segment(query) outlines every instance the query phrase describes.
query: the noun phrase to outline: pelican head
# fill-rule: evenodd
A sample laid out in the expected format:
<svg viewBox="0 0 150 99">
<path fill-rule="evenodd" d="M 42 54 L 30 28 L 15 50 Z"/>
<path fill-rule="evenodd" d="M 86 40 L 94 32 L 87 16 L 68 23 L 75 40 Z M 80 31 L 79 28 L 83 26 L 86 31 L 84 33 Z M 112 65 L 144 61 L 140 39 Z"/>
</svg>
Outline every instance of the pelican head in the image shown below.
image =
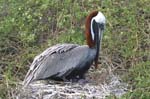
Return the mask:
<svg viewBox="0 0 150 99">
<path fill-rule="evenodd" d="M 86 37 L 87 43 L 90 48 L 95 48 L 96 50 L 96 56 L 94 62 L 95 60 L 95 67 L 97 68 L 98 63 L 99 51 L 101 47 L 102 38 L 103 32 L 105 28 L 106 19 L 102 12 L 94 11 L 92 12 L 87 16 L 86 21 L 86 26 L 85 24 L 86 28 Z"/>
</svg>

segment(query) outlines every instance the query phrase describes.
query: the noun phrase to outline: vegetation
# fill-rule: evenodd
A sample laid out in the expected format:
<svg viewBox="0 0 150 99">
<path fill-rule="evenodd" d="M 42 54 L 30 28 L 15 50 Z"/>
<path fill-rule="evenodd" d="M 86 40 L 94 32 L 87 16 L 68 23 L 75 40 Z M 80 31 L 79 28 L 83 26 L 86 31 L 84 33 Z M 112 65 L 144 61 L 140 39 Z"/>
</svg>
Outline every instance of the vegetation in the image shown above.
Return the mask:
<svg viewBox="0 0 150 99">
<path fill-rule="evenodd" d="M 1 0 L 0 3 L 0 79 L 2 74 L 2 80 L 0 80 L 0 95 L 0 99 L 10 98 L 12 94 L 10 91 L 17 83 L 17 82 L 22 81 L 34 57 L 48 47 L 54 44 L 59 43 L 76 43 L 81 44 L 85 43 L 84 36 L 84 23 L 86 15 L 91 11 L 96 10 L 102 11 L 105 15 L 107 19 L 106 30 L 104 34 L 102 46 L 102 55 L 107 57 L 112 65 L 116 68 L 117 73 L 121 75 L 126 82 L 130 85 L 128 93 L 121 97 L 121 99 L 150 99 L 150 33 L 149 35 L 150 28 L 150 13 L 149 0 L 84 0 L 21 0 Z"/>
</svg>

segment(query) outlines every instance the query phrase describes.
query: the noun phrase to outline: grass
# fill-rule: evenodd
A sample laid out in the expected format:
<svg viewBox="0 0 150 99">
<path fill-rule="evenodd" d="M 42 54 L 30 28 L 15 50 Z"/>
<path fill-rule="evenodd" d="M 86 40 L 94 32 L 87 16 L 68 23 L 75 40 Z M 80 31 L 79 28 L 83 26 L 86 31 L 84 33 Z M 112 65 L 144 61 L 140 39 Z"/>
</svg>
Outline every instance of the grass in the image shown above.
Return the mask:
<svg viewBox="0 0 150 99">
<path fill-rule="evenodd" d="M 61 43 L 70 43 L 85 44 L 84 35 L 84 23 L 86 15 L 91 11 L 97 9 L 103 12 L 107 19 L 106 30 L 104 34 L 102 46 L 102 55 L 107 56 L 112 64 L 116 67 L 116 71 L 121 74 L 125 82 L 129 83 L 130 87 L 130 91 L 128 93 L 121 97 L 121 99 L 149 99 L 150 95 L 150 75 L 149 77 L 150 69 L 150 33 L 149 35 L 150 27 L 150 9 L 148 0 L 136 0 L 138 1 L 130 0 L 107 0 L 103 1 L 95 0 L 73 0 L 63 0 L 63 3 L 58 0 L 21 0 L 1 0 L 0 3 L 0 68 L 0 72 L 3 76 L 3 80 L 0 80 L 0 99 L 4 99 L 7 97 L 11 98 L 11 94 L 10 90 L 16 85 L 18 81 L 22 81 L 34 57 L 48 47 L 54 44 Z M 123 70 L 124 72 L 120 71 Z"/>
</svg>

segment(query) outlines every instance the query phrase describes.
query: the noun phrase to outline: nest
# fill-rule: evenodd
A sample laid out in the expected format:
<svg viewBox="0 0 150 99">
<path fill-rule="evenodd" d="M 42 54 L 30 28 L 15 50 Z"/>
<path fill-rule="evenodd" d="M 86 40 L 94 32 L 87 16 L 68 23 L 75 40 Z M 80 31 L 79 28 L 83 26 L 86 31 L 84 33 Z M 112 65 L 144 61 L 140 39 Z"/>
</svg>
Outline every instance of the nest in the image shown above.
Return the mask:
<svg viewBox="0 0 150 99">
<path fill-rule="evenodd" d="M 119 77 L 111 72 L 111 73 L 105 69 L 100 72 L 101 71 L 92 72 L 88 73 L 87 78 L 88 80 L 89 78 L 89 82 L 83 83 L 62 82 L 50 81 L 52 80 L 39 81 L 32 83 L 27 87 L 24 88 L 20 85 L 17 86 L 19 87 L 16 87 L 14 96 L 13 97 L 17 99 L 103 99 L 110 95 L 115 95 L 113 96 L 119 97 L 125 93 L 126 93 L 127 89 L 127 84 L 123 83 Z M 98 78 L 93 78 L 96 77 Z M 97 76 L 98 75 L 100 76 Z"/>
</svg>

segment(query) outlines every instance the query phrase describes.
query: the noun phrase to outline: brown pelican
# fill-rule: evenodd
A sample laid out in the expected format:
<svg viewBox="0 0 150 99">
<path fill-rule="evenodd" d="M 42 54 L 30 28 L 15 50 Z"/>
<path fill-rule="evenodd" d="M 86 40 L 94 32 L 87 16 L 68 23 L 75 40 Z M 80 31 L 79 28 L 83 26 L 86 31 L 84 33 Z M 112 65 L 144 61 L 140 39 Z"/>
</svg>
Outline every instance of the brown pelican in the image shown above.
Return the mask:
<svg viewBox="0 0 150 99">
<path fill-rule="evenodd" d="M 87 16 L 85 26 L 85 33 L 87 44 L 88 45 L 82 45 L 82 46 L 75 44 L 58 44 L 51 47 L 50 47 L 40 54 L 41 55 L 36 56 L 32 64 L 31 65 L 29 70 L 24 80 L 23 85 L 26 86 L 30 83 L 36 80 L 40 80 L 50 78 L 50 79 L 59 80 L 67 80 L 74 79 L 79 78 L 77 79 L 83 78 L 84 75 L 88 70 L 94 61 L 95 63 L 95 67 L 97 67 L 98 62 L 99 52 L 101 45 L 102 36 L 105 26 L 105 17 L 102 13 L 97 11 L 93 11 Z"/>
</svg>

